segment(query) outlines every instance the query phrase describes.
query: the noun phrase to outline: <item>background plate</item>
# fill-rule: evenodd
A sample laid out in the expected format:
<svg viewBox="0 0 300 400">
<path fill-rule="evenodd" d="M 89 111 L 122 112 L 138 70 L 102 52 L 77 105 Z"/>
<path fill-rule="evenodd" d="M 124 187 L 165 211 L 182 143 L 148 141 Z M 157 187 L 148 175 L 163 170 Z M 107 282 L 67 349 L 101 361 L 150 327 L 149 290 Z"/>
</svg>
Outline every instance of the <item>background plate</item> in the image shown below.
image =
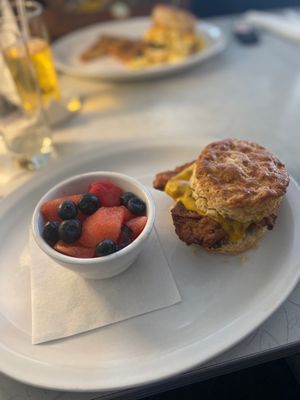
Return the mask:
<svg viewBox="0 0 300 400">
<path fill-rule="evenodd" d="M 152 143 L 145 141 L 97 148 L 93 151 L 76 159 L 63 160 L 53 169 L 38 175 L 34 179 L 1 201 L 0 220 L 1 227 L 0 238 L 1 253 L 0 266 L 0 371 L 29 384 L 65 390 L 93 391 L 120 388 L 152 382 L 182 372 L 208 360 L 241 340 L 267 318 L 286 298 L 298 281 L 300 274 L 300 229 L 300 199 L 298 186 L 292 180 L 274 230 L 263 238 L 258 247 L 246 253 L 246 257 L 210 255 L 196 248 L 187 247 L 175 237 L 169 213 L 170 199 L 162 194 L 157 193 L 160 238 L 182 298 L 181 304 L 103 328 L 62 340 L 35 346 L 31 345 L 30 270 L 21 267 L 22 252 L 28 240 L 28 231 L 32 212 L 37 201 L 52 185 L 65 178 L 75 174 L 97 170 L 114 170 L 132 175 L 149 185 L 155 173 L 195 158 L 202 148 L 203 143 L 164 142 Z"/>
<path fill-rule="evenodd" d="M 87 63 L 80 62 L 79 56 L 85 49 L 91 45 L 100 34 L 107 33 L 130 37 L 141 37 L 150 25 L 150 18 L 133 18 L 126 21 L 116 21 L 97 24 L 71 33 L 63 37 L 55 42 L 52 47 L 56 66 L 61 71 L 75 76 L 93 78 L 99 78 L 109 80 L 131 80 L 148 78 L 165 75 L 174 72 L 182 70 L 199 63 L 225 49 L 225 41 L 223 33 L 217 26 L 204 22 L 199 23 L 197 29 L 199 33 L 205 37 L 207 44 L 206 48 L 176 64 L 168 64 L 160 65 L 138 70 L 132 70 L 112 58 L 100 59 Z"/>
</svg>

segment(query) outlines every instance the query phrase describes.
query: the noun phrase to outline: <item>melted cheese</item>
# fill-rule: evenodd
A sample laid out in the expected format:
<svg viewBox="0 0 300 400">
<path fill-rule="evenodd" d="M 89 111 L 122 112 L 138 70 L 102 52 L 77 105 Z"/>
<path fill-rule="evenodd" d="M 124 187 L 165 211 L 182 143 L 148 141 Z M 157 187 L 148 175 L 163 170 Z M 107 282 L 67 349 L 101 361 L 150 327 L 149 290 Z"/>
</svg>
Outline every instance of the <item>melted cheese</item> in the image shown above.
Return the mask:
<svg viewBox="0 0 300 400">
<path fill-rule="evenodd" d="M 189 183 L 195 166 L 195 164 L 191 165 L 172 178 L 168 181 L 165 188 L 165 192 L 177 202 L 181 202 L 185 207 L 188 210 L 197 212 L 201 215 L 208 215 L 207 210 L 201 209 L 201 210 L 196 206 L 196 202 L 192 196 L 192 190 Z M 250 224 L 248 223 L 241 223 L 232 219 L 226 218 L 215 212 L 213 216 L 209 213 L 209 217 L 213 219 L 220 224 L 229 236 L 231 241 L 237 241 L 241 239 L 245 233 Z"/>
<path fill-rule="evenodd" d="M 165 192 L 176 201 L 180 202 L 184 205 L 187 210 L 194 211 L 198 212 L 199 211 L 196 205 L 195 201 L 192 196 L 192 190 L 189 184 L 189 181 L 192 175 L 194 167 L 194 164 L 191 165 L 172 178 L 168 181 L 165 188 Z"/>
</svg>

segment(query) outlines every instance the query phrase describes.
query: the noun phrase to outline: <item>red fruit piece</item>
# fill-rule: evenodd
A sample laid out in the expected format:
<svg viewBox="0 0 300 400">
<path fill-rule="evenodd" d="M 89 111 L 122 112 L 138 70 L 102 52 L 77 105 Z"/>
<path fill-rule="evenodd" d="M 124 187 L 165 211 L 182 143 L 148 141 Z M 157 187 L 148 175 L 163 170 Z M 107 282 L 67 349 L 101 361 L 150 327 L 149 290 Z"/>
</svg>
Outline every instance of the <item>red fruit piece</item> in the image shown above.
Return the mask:
<svg viewBox="0 0 300 400">
<path fill-rule="evenodd" d="M 145 216 L 141 216 L 130 220 L 126 224 L 132 231 L 132 238 L 133 240 L 137 238 L 143 230 L 147 222 L 147 217 Z"/>
<path fill-rule="evenodd" d="M 104 207 L 109 207 L 120 206 L 121 202 L 120 197 L 122 193 L 122 189 L 120 188 L 116 185 L 109 181 L 98 181 L 91 183 L 88 189 L 88 192 L 95 194 L 98 198 L 100 202 L 100 205 Z"/>
<path fill-rule="evenodd" d="M 87 247 L 95 248 L 98 243 L 104 240 L 109 239 L 117 242 L 120 234 L 121 228 L 124 218 L 124 211 L 123 207 L 102 207 L 93 214 L 86 219 L 83 223 L 81 236 L 79 242 L 82 246 Z"/>
<path fill-rule="evenodd" d="M 71 200 L 78 204 L 80 200 L 81 196 L 81 195 L 77 194 L 79 195 L 69 195 L 58 198 L 47 202 L 42 205 L 40 211 L 41 213 L 45 223 L 48 221 L 55 221 L 60 222 L 63 220 L 58 216 L 57 212 L 57 209 L 60 203 L 61 203 L 66 200 Z M 77 216 L 82 222 L 86 217 L 84 214 L 79 211 L 78 212 Z"/>
<path fill-rule="evenodd" d="M 120 206 L 124 209 L 124 218 L 123 222 L 124 224 L 128 222 L 130 220 L 137 217 L 136 216 L 135 214 L 134 214 L 124 206 Z"/>
<path fill-rule="evenodd" d="M 96 255 L 94 249 L 90 248 L 86 248 L 79 245 L 75 245 L 73 242 L 70 246 L 70 244 L 67 244 L 61 241 L 60 241 L 55 244 L 54 249 L 59 252 L 66 255 L 73 257 L 80 258 L 92 258 Z"/>
</svg>

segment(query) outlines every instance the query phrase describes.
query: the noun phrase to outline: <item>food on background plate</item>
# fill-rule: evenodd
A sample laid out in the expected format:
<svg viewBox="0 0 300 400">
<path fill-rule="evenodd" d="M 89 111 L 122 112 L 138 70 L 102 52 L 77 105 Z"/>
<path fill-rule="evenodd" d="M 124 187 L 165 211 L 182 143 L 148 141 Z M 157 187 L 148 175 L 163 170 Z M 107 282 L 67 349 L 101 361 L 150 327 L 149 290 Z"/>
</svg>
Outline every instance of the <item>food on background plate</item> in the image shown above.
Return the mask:
<svg viewBox="0 0 300 400">
<path fill-rule="evenodd" d="M 178 62 L 192 54 L 202 50 L 205 46 L 204 38 L 198 34 L 196 28 L 197 20 L 191 13 L 171 6 L 162 5 L 158 5 L 154 7 L 152 14 L 152 23 L 150 27 L 141 38 L 128 38 L 120 36 L 104 34 L 99 37 L 93 44 L 80 55 L 81 61 L 88 62 L 106 56 L 111 56 L 132 68 L 140 68 L 165 63 L 173 63 Z"/>
<path fill-rule="evenodd" d="M 91 61 L 100 57 L 105 56 L 111 56 L 116 58 L 125 63 L 129 62 L 134 59 L 142 57 L 148 44 L 144 41 L 139 39 L 133 39 L 121 37 L 113 35 L 101 35 L 91 47 L 82 53 L 80 59 L 85 62 Z"/>
<path fill-rule="evenodd" d="M 144 36 L 144 40 L 150 45 L 146 52 L 146 56 L 152 63 L 161 63 L 165 62 L 169 63 L 179 61 L 204 48 L 204 40 L 197 32 L 197 19 L 189 12 L 165 5 L 158 5 L 153 9 L 152 18 L 152 24 Z"/>
<path fill-rule="evenodd" d="M 45 202 L 40 209 L 44 224 L 42 236 L 45 241 L 58 252 L 72 257 L 85 258 L 102 257 L 116 252 L 127 246 L 138 237 L 143 230 L 147 222 L 146 209 L 145 203 L 133 193 L 124 191 L 113 183 L 107 180 L 101 180 L 91 183 L 87 189 L 87 193 L 68 195 Z"/>
<path fill-rule="evenodd" d="M 272 229 L 276 221 L 277 213 L 289 183 L 289 176 L 283 163 L 272 153 L 260 145 L 247 141 L 235 139 L 227 139 L 211 143 L 203 149 L 197 160 L 181 166 L 172 171 L 167 171 L 157 174 L 153 183 L 154 188 L 164 191 L 176 201 L 171 213 L 176 233 L 180 239 L 189 245 L 194 244 L 198 245 L 210 252 L 228 254 L 238 254 L 252 247 L 265 232 Z"/>
</svg>

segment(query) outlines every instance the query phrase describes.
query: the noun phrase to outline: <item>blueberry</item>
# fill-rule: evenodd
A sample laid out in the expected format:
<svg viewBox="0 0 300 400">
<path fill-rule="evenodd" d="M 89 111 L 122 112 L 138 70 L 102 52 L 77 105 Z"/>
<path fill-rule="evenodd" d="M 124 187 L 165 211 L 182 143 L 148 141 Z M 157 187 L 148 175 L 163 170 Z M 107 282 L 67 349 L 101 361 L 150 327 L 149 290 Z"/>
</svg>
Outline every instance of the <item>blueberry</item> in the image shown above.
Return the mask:
<svg viewBox="0 0 300 400">
<path fill-rule="evenodd" d="M 59 239 L 59 223 L 55 221 L 49 221 L 44 225 L 42 235 L 43 239 L 50 245 L 53 246 Z"/>
<path fill-rule="evenodd" d="M 121 195 L 121 199 L 122 205 L 126 206 L 127 208 L 128 204 L 128 201 L 132 198 L 136 197 L 136 195 L 131 192 L 126 192 Z"/>
<path fill-rule="evenodd" d="M 87 193 L 83 195 L 82 196 L 79 203 L 78 202 L 78 207 L 81 212 L 87 215 L 91 215 L 92 214 L 100 207 L 100 203 L 98 197 L 91 193 Z"/>
<path fill-rule="evenodd" d="M 146 205 L 142 200 L 137 197 L 132 197 L 128 202 L 127 208 L 133 213 L 137 215 L 142 215 L 145 213 L 146 209 Z"/>
<path fill-rule="evenodd" d="M 78 219 L 71 219 L 62 222 L 59 227 L 59 237 L 63 242 L 68 243 L 72 243 L 79 239 L 81 232 L 82 228 L 81 223 Z"/>
<path fill-rule="evenodd" d="M 124 235 L 131 237 L 129 236 L 131 236 L 133 231 L 132 230 L 128 225 L 124 224 L 121 227 L 121 234 Z"/>
<path fill-rule="evenodd" d="M 100 257 L 103 256 L 105 256 L 113 253 L 117 251 L 117 247 L 116 243 L 112 240 L 103 240 L 103 241 L 99 243 L 96 247 L 96 255 Z"/>
<path fill-rule="evenodd" d="M 64 200 L 58 207 L 57 212 L 58 216 L 64 220 L 69 220 L 75 218 L 77 214 L 77 207 L 75 203 L 73 201 L 69 200 Z"/>
<path fill-rule="evenodd" d="M 121 249 L 129 245 L 132 241 L 132 229 L 127 226 L 128 225 L 122 225 L 119 240 L 118 249 Z"/>
</svg>

